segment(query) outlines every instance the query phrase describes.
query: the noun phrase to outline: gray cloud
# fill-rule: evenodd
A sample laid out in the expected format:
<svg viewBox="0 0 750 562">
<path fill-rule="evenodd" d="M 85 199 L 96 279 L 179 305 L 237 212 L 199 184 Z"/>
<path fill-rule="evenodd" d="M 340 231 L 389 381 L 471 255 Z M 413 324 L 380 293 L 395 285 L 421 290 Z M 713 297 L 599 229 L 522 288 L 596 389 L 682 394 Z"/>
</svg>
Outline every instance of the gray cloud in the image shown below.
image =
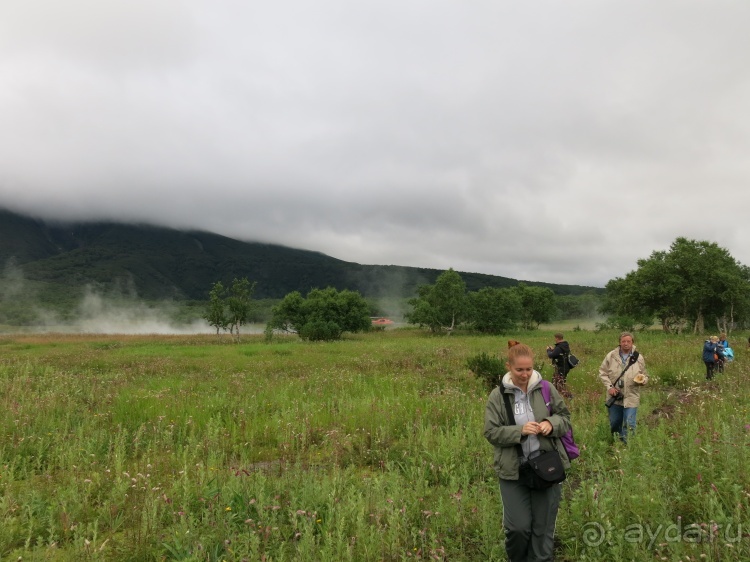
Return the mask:
<svg viewBox="0 0 750 562">
<path fill-rule="evenodd" d="M 481 2 L 300 2 L 172 1 L 112 2 L 32 0 L 0 8 L 0 205 L 48 216 L 148 221 L 183 228 L 203 228 L 241 239 L 269 241 L 316 250 L 350 261 L 460 269 L 542 281 L 599 285 L 636 267 L 635 261 L 683 236 L 717 241 L 744 263 L 750 263 L 747 223 L 750 133 L 750 74 L 743 59 L 750 48 L 750 4 L 731 2 L 670 1 Z"/>
</svg>

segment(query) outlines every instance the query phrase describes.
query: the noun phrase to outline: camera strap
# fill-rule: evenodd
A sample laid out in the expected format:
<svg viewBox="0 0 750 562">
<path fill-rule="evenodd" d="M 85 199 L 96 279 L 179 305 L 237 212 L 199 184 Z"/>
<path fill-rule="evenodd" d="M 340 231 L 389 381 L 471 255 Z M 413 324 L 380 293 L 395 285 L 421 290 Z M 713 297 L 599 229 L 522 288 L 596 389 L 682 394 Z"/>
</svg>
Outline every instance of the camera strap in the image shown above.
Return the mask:
<svg viewBox="0 0 750 562">
<path fill-rule="evenodd" d="M 636 350 L 634 350 L 629 359 L 628 362 L 620 374 L 615 381 L 612 386 L 615 387 L 620 380 L 625 374 L 628 369 L 637 362 L 640 353 Z"/>
</svg>

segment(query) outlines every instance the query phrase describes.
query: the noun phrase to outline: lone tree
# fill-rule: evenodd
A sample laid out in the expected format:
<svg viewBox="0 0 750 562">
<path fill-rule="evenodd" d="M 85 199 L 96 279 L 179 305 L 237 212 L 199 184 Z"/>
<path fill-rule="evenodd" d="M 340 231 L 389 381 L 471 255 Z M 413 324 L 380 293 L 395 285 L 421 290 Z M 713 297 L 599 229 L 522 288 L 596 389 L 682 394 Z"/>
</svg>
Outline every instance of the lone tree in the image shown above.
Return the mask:
<svg viewBox="0 0 750 562">
<path fill-rule="evenodd" d="M 615 278 L 607 283 L 603 312 L 633 318 L 643 323 L 649 323 L 656 317 L 665 332 L 680 332 L 689 328 L 695 333 L 702 333 L 706 324 L 715 324 L 718 330 L 727 332 L 738 321 L 748 319 L 750 311 L 750 269 L 736 261 L 727 250 L 712 242 L 691 240 L 680 236 L 673 242 L 668 251 L 654 251 L 648 259 L 637 260 L 638 268 L 630 272 L 623 278 Z"/>
<path fill-rule="evenodd" d="M 287 294 L 278 305 L 272 309 L 272 317 L 267 328 L 267 334 L 274 329 L 290 333 L 297 333 L 302 339 L 313 340 L 339 340 L 344 332 L 354 333 L 368 330 L 371 326 L 370 315 L 370 308 L 366 300 L 358 292 L 346 290 L 338 291 L 332 287 L 324 289 L 312 289 L 305 298 L 297 291 Z"/>
<path fill-rule="evenodd" d="M 228 319 L 230 331 L 234 333 L 238 343 L 240 338 L 240 326 L 246 324 L 250 315 L 252 308 L 252 296 L 255 290 L 256 282 L 250 283 L 247 278 L 239 279 L 235 278 L 229 290 L 229 294 L 227 299 Z"/>
<path fill-rule="evenodd" d="M 414 308 L 405 315 L 406 320 L 412 324 L 427 327 L 433 332 L 444 330 L 449 334 L 464 320 L 466 312 L 466 287 L 465 283 L 459 274 L 451 268 L 440 275 L 434 285 L 423 285 L 417 288 L 417 297 L 410 299 L 407 303 Z"/>
<path fill-rule="evenodd" d="M 229 320 L 227 316 L 225 297 L 226 290 L 221 282 L 217 281 L 212 286 L 209 296 L 209 303 L 208 308 L 204 316 L 209 325 L 215 328 L 218 337 L 221 331 L 226 331 L 229 326 Z"/>
<path fill-rule="evenodd" d="M 227 290 L 220 281 L 214 283 L 209 294 L 209 305 L 204 317 L 210 325 L 216 329 L 217 337 L 223 331 L 229 331 L 236 336 L 238 342 L 240 338 L 240 326 L 247 323 L 252 307 L 252 297 L 255 287 L 255 281 L 251 284 L 247 278 L 238 279 L 234 278 L 231 287 Z"/>
</svg>

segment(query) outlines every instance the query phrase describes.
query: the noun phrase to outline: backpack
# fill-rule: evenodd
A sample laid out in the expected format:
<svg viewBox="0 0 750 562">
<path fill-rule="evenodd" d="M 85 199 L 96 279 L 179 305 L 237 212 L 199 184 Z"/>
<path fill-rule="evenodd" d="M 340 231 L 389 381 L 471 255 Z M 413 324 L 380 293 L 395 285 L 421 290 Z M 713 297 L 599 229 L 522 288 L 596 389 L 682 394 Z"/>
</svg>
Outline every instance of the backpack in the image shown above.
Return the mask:
<svg viewBox="0 0 750 562">
<path fill-rule="evenodd" d="M 580 450 L 574 439 L 572 429 L 569 429 L 560 439 L 564 447 L 569 459 L 571 461 L 580 456 Z M 550 383 L 546 380 L 542 379 L 541 385 L 542 395 L 547 406 L 549 413 L 552 415 Z"/>
<path fill-rule="evenodd" d="M 570 353 L 567 358 L 567 362 L 570 370 L 574 368 L 579 364 L 579 360 L 576 356 L 571 353 Z"/>
</svg>

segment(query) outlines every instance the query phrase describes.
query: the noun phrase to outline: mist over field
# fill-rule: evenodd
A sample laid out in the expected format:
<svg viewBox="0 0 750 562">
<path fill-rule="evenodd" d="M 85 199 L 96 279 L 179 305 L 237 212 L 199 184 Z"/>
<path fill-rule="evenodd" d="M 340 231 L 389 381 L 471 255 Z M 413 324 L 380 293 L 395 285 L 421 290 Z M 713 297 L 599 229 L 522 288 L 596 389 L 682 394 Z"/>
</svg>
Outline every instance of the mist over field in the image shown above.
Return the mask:
<svg viewBox="0 0 750 562">
<path fill-rule="evenodd" d="M 141 298 L 132 280 L 124 279 L 116 280 L 107 286 L 90 282 L 72 293 L 60 293 L 58 289 L 26 278 L 23 267 L 10 258 L 0 270 L 0 332 L 133 335 L 170 335 L 215 334 L 216 330 L 202 318 L 208 302 L 192 301 L 150 300 Z M 376 300 L 377 315 L 402 320 L 407 306 L 403 298 L 382 297 Z M 262 334 L 266 325 L 260 321 L 270 310 L 270 303 L 254 300 L 255 306 L 263 310 L 241 328 L 241 334 Z"/>
<path fill-rule="evenodd" d="M 24 277 L 23 269 L 12 260 L 8 260 L 0 276 L 0 306 L 5 314 L 12 308 L 21 309 L 29 320 L 22 326 L 15 326 L 16 331 L 46 333 L 52 332 L 100 334 L 153 334 L 168 335 L 212 333 L 216 331 L 202 319 L 195 319 L 185 322 L 174 319 L 179 313 L 179 305 L 173 302 L 147 303 L 139 298 L 134 288 L 126 283 L 117 284 L 114 289 L 103 290 L 90 285 L 84 286 L 82 298 L 74 302 L 68 314 L 59 307 L 43 302 L 38 288 Z M 263 331 L 256 327 L 246 326 L 244 333 L 259 333 Z"/>
<path fill-rule="evenodd" d="M 203 319 L 187 323 L 176 322 L 172 317 L 175 311 L 174 305 L 167 303 L 160 305 L 150 305 L 136 299 L 110 299 L 88 288 L 78 306 L 78 316 L 71 320 L 62 320 L 56 313 L 40 308 L 36 310 L 39 320 L 38 325 L 25 328 L 23 331 L 101 334 L 121 334 L 125 335 L 150 334 L 169 335 L 192 334 L 206 334 L 215 332 Z"/>
<path fill-rule="evenodd" d="M 124 301 L 112 301 L 88 288 L 79 305 L 80 317 L 68 328 L 81 333 L 112 334 L 160 334 L 164 335 L 179 334 L 193 334 L 210 333 L 214 331 L 204 320 L 197 320 L 189 324 L 175 324 L 170 318 L 170 312 L 174 312 L 169 304 L 155 308 L 135 299 L 128 299 Z"/>
<path fill-rule="evenodd" d="M 23 291 L 24 285 L 24 277 L 22 269 L 16 265 L 15 258 L 7 260 L 0 277 L 0 303 L 15 297 Z"/>
</svg>

